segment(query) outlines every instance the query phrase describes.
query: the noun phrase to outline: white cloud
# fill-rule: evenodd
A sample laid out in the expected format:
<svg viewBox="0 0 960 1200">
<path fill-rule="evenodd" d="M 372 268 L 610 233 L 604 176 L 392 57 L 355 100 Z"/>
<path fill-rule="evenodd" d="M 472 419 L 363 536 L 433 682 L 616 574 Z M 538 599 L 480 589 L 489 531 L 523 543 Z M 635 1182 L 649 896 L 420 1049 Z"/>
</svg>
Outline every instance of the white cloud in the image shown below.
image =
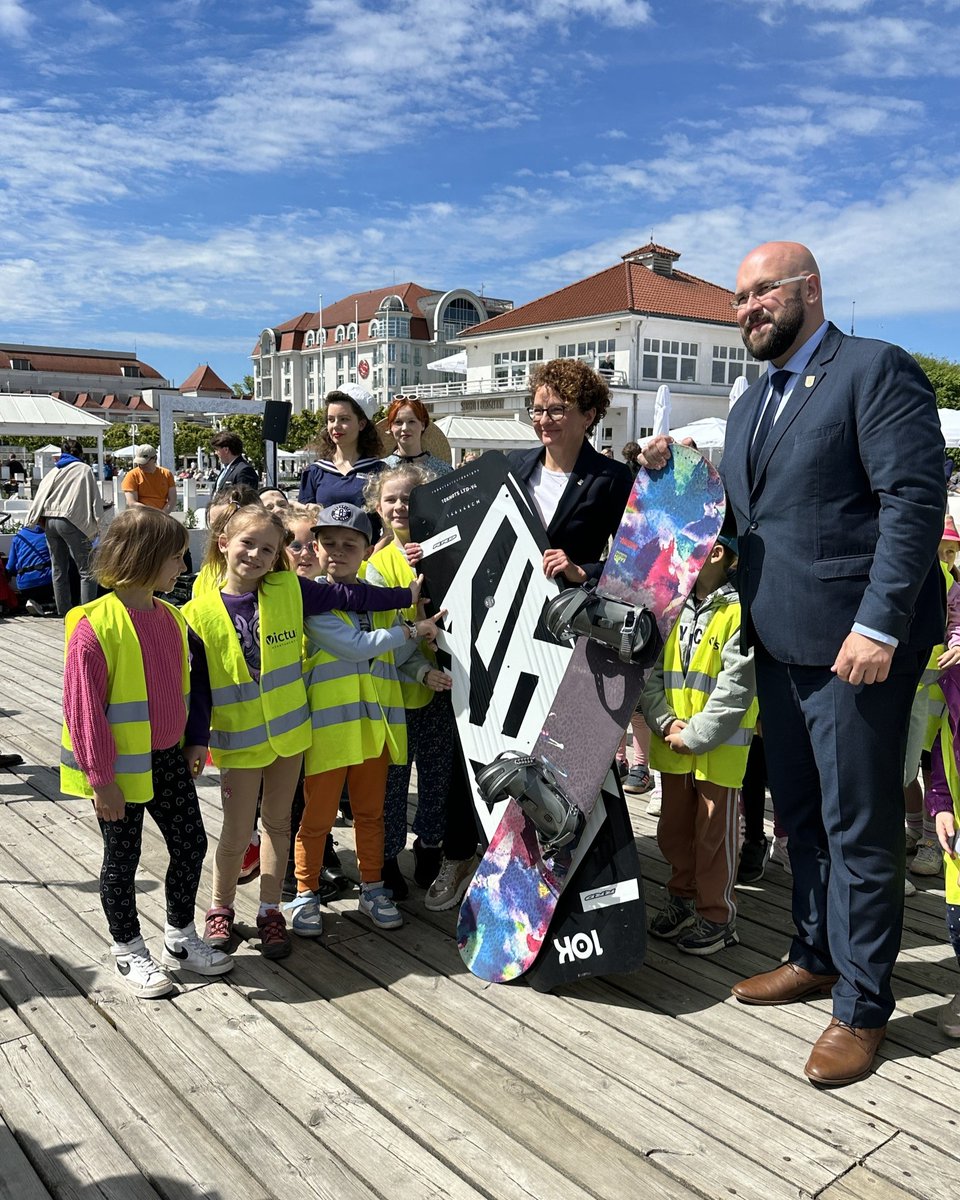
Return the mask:
<svg viewBox="0 0 960 1200">
<path fill-rule="evenodd" d="M 18 42 L 26 38 L 32 18 L 25 5 L 19 0 L 0 0 L 0 34 L 14 41 Z"/>
<path fill-rule="evenodd" d="M 928 77 L 932 75 L 954 76 L 960 73 L 960 31 L 955 24 L 943 24 L 921 19 L 893 17 L 870 17 L 861 21 L 816 23 L 812 30 L 831 51 L 826 57 L 829 70 L 869 77 L 885 78 Z"/>
<path fill-rule="evenodd" d="M 757 12 L 759 19 L 768 24 L 776 24 L 791 12 L 801 8 L 817 12 L 826 12 L 842 14 L 854 14 L 862 11 L 869 7 L 874 0 L 766 0 L 766 2 Z"/>
</svg>

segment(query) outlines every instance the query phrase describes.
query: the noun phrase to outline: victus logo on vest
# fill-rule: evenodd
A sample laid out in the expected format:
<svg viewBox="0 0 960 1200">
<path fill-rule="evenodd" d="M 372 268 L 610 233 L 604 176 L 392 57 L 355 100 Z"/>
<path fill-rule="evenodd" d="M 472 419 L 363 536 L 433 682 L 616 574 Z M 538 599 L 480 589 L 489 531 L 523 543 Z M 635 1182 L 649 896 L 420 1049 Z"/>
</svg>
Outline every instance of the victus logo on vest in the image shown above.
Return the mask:
<svg viewBox="0 0 960 1200">
<path fill-rule="evenodd" d="M 296 630 L 290 629 L 268 634 L 265 639 L 267 645 L 278 645 L 286 642 L 298 640 Z"/>
</svg>

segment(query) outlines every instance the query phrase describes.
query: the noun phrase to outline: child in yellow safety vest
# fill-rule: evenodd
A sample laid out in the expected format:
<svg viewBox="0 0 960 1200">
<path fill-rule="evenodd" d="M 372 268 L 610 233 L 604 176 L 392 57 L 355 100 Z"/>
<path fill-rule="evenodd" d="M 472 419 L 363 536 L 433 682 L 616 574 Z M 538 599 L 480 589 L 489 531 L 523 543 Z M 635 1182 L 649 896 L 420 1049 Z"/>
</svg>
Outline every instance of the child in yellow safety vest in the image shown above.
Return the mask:
<svg viewBox="0 0 960 1200">
<path fill-rule="evenodd" d="M 757 719 L 756 686 L 752 648 L 745 656 L 739 650 L 741 613 L 739 599 L 729 577 L 737 556 L 736 539 L 721 533 L 646 684 L 640 705 L 652 732 L 651 766 L 661 774 L 662 808 L 658 826 L 658 845 L 671 867 L 667 903 L 650 924 L 652 936 L 675 941 L 680 951 L 706 956 L 738 942 L 734 895 L 739 853 L 739 792 Z"/>
<path fill-rule="evenodd" d="M 445 830 L 447 797 L 451 784 L 453 758 L 458 752 L 453 741 L 452 676 L 440 669 L 430 652 L 418 663 L 421 682 L 400 681 L 406 710 L 408 753 L 406 762 L 389 766 L 384 811 L 384 881 L 396 900 L 405 899 L 409 891 L 397 858 L 407 841 L 407 807 L 412 763 L 417 767 L 417 805 L 413 825 L 414 880 L 425 890 L 437 879 L 443 858 L 442 843 Z M 368 507 L 377 510 L 390 540 L 381 544 L 368 561 L 365 577 L 369 583 L 396 586 L 413 579 L 415 572 L 406 559 L 404 548 L 409 541 L 410 498 L 413 490 L 434 478 L 432 474 L 417 464 L 401 462 L 399 466 L 389 467 L 369 481 L 363 493 Z M 411 607 L 402 615 L 413 620 L 419 612 Z"/>
<path fill-rule="evenodd" d="M 318 888 L 326 839 L 333 824 L 345 780 L 349 789 L 361 882 L 360 908 L 380 929 L 402 926 L 402 917 L 383 879 L 384 801 L 388 765 L 405 761 L 407 750 L 404 704 L 395 656 L 408 656 L 422 638 L 435 639 L 437 618 L 401 622 L 397 612 L 347 614 L 336 611 L 309 618 L 306 624 L 307 655 L 305 670 L 313 735 L 304 758 L 304 811 L 295 845 L 297 896 L 288 906 L 294 934 L 315 938 L 323 932 Z M 322 509 L 316 527 L 320 565 L 331 587 L 355 582 L 359 568 L 371 552 L 373 532 L 369 515 L 345 501 Z"/>
<path fill-rule="evenodd" d="M 221 587 L 193 598 L 182 610 L 189 626 L 197 689 L 210 707 L 210 751 L 221 772 L 223 823 L 214 865 L 213 902 L 206 916 L 205 941 L 221 948 L 232 942 L 235 895 L 239 870 L 253 830 L 258 796 L 262 784 L 259 930 L 261 954 L 271 959 L 288 955 L 290 943 L 280 905 L 282 876 L 289 848 L 291 806 L 304 751 L 312 742 L 302 660 L 304 618 L 334 609 L 389 610 L 416 600 L 420 588 L 378 589 L 362 585 L 329 587 L 291 573 L 284 548 L 288 535 L 280 519 L 258 504 L 235 508 L 223 524 L 216 544 L 223 559 Z"/>
<path fill-rule="evenodd" d="M 102 538 L 92 562 L 93 576 L 110 592 L 67 613 L 61 754 L 61 788 L 66 794 L 91 798 L 103 838 L 104 852 L 99 891 L 111 937 L 117 975 L 140 998 L 159 998 L 174 989 L 165 967 L 214 977 L 230 970 L 233 960 L 199 940 L 194 924 L 196 898 L 207 842 L 193 779 L 204 767 L 206 718 L 187 711 L 190 692 L 186 624 L 178 610 L 153 595 L 169 591 L 184 568 L 187 533 L 175 519 L 151 507 L 139 506 L 118 515 Z M 141 851 L 143 815 L 148 812 L 162 834 L 170 856 L 165 879 L 166 922 L 161 963 L 153 958 L 142 937 L 136 906 L 135 877 Z"/>
</svg>

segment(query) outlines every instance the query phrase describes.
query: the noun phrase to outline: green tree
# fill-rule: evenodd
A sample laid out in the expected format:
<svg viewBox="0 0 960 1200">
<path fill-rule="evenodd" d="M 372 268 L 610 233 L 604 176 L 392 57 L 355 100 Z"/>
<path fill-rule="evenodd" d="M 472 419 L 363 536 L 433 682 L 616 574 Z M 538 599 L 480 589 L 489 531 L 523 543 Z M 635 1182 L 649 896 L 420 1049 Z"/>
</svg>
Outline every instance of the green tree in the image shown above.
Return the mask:
<svg viewBox="0 0 960 1200">
<path fill-rule="evenodd" d="M 938 407 L 943 408 L 960 409 L 960 363 L 947 359 L 918 354 L 913 355 L 930 380 L 936 393 Z"/>
<path fill-rule="evenodd" d="M 243 377 L 242 383 L 234 382 L 231 386 L 235 397 L 240 398 L 247 396 L 253 396 L 255 387 L 254 377 L 250 373 Z"/>
<path fill-rule="evenodd" d="M 306 410 L 299 413 L 293 414 L 290 419 L 287 439 L 282 445 L 282 449 L 292 452 L 307 447 L 316 441 L 324 424 L 322 413 Z"/>
<path fill-rule="evenodd" d="M 178 463 L 183 456 L 195 456 L 200 446 L 206 451 L 210 451 L 210 440 L 213 435 L 213 431 L 209 426 L 196 422 L 185 421 L 177 423 L 175 438 L 175 455 Z"/>
</svg>

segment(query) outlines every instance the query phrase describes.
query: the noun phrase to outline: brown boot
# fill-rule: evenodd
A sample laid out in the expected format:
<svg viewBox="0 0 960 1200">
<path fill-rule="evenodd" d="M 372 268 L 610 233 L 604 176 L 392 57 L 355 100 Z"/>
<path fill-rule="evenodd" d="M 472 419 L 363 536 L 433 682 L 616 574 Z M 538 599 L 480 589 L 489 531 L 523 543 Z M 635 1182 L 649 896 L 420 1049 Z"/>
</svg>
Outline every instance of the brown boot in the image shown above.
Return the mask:
<svg viewBox="0 0 960 1200">
<path fill-rule="evenodd" d="M 879 1046 L 886 1033 L 886 1025 L 872 1029 L 853 1027 L 833 1018 L 815 1044 L 803 1072 L 813 1083 L 824 1086 L 842 1086 L 864 1078 L 870 1071 Z"/>
</svg>

